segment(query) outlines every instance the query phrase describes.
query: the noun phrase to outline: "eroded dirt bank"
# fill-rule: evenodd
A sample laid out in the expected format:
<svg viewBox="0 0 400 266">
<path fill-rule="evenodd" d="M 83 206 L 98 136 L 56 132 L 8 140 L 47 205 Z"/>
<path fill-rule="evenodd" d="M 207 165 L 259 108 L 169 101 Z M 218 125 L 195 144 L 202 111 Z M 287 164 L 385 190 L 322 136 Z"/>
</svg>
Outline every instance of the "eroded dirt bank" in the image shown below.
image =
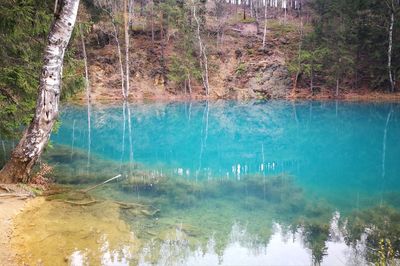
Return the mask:
<svg viewBox="0 0 400 266">
<path fill-rule="evenodd" d="M 164 49 L 165 62 L 160 63 L 162 40 L 156 38 L 153 43 L 150 32 L 143 30 L 131 30 L 130 35 L 131 46 L 130 51 L 130 92 L 129 99 L 133 101 L 150 100 L 162 101 L 235 99 L 236 100 L 261 99 L 318 100 L 373 101 L 400 101 L 400 93 L 387 93 L 383 91 L 374 91 L 366 87 L 351 89 L 345 84 L 340 88 L 339 95 L 335 95 L 335 90 L 321 84 L 316 84 L 314 89 L 310 90 L 305 82 L 298 82 L 295 89 L 294 84 L 294 74 L 290 73 L 288 65 L 292 57 L 296 55 L 299 38 L 296 17 L 284 24 L 279 20 L 272 20 L 267 34 L 267 44 L 263 47 L 255 23 L 234 23 L 229 25 L 224 33 L 223 48 L 215 47 L 209 49 L 210 75 L 210 93 L 207 97 L 200 81 L 192 80 L 191 94 L 181 85 L 168 79 L 168 67 L 170 59 L 179 53 L 174 45 L 179 41 L 179 37 L 172 35 Z M 92 103 L 98 103 L 122 100 L 121 83 L 121 77 L 118 65 L 117 46 L 110 33 L 107 36 L 106 26 L 100 25 L 101 30 L 94 29 L 88 38 L 88 61 Z M 79 103 L 86 103 L 86 92 L 83 91 L 74 96 L 73 101 Z"/>
</svg>

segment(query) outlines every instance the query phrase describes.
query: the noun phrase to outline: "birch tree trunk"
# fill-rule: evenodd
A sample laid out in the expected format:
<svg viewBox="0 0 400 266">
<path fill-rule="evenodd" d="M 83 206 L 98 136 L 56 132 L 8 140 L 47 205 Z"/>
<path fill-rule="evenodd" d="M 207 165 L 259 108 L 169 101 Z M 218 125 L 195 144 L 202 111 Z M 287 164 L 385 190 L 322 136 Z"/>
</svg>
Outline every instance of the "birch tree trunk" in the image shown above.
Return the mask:
<svg viewBox="0 0 400 266">
<path fill-rule="evenodd" d="M 128 6 L 129 6 L 128 10 L 129 16 L 128 15 L 129 19 L 129 26 L 131 27 L 133 25 L 134 11 L 134 0 L 128 0 Z"/>
<path fill-rule="evenodd" d="M 299 33 L 300 37 L 298 49 L 298 68 L 296 72 L 294 83 L 293 90 L 297 89 L 297 85 L 299 77 L 301 70 L 301 56 L 303 41 L 303 19 L 301 15 L 301 10 L 299 14 L 300 18 L 300 24 Z"/>
<path fill-rule="evenodd" d="M 113 29 L 114 33 L 114 37 L 117 44 L 117 51 L 119 63 L 120 72 L 121 80 L 121 89 L 122 95 L 124 99 L 126 98 L 125 89 L 125 85 L 124 72 L 123 68 L 122 57 L 121 46 L 119 40 L 118 33 L 117 29 L 115 25 L 115 21 L 113 15 L 110 14 L 112 21 Z"/>
<path fill-rule="evenodd" d="M 49 139 L 54 124 L 58 116 L 62 74 L 63 61 L 65 50 L 69 42 L 76 19 L 79 4 L 79 0 L 63 0 L 59 2 L 59 13 L 55 15 L 47 40 L 46 47 L 44 53 L 43 67 L 40 76 L 40 84 L 35 113 L 34 117 L 29 126 L 24 132 L 22 137 L 19 143 L 14 150 L 9 160 L 0 172 L 0 182 L 8 183 L 23 182 L 28 182 L 30 178 L 30 174 L 33 167 L 41 155 Z"/>
<path fill-rule="evenodd" d="M 152 45 L 154 48 L 154 36 L 155 38 L 154 33 L 154 2 L 155 1 L 151 0 L 151 31 Z"/>
<path fill-rule="evenodd" d="M 54 11 L 53 13 L 56 14 L 57 13 L 58 5 L 58 0 L 55 0 Z"/>
<path fill-rule="evenodd" d="M 208 95 L 209 97 L 209 90 L 208 69 L 208 61 L 205 47 L 202 41 L 200 31 L 200 23 L 198 18 L 196 14 L 196 7 L 194 4 L 193 9 L 193 16 L 196 22 L 197 26 L 197 34 L 199 46 L 199 57 L 200 69 L 201 67 L 203 73 L 202 74 L 203 85 L 205 89 L 207 97 Z"/>
<path fill-rule="evenodd" d="M 336 87 L 335 96 L 338 97 L 339 95 L 339 77 L 337 77 L 336 82 Z"/>
<path fill-rule="evenodd" d="M 264 12 L 264 26 L 263 39 L 263 43 L 262 47 L 264 50 L 266 42 L 267 27 L 268 5 L 267 1 L 265 1 Z"/>
<path fill-rule="evenodd" d="M 129 20 L 128 16 L 129 17 L 127 6 L 128 4 L 127 0 L 125 0 L 124 3 L 124 23 L 125 51 L 125 68 L 126 66 L 125 72 L 125 76 L 126 80 L 125 84 L 126 86 L 125 93 L 125 97 L 128 98 L 129 94 L 130 85 L 129 82 L 129 68 L 130 70 L 129 63 L 129 26 L 128 24 Z"/>
<path fill-rule="evenodd" d="M 90 163 L 91 151 L 91 92 L 90 88 L 89 75 L 87 57 L 85 42 L 83 33 L 81 25 L 79 25 L 79 31 L 81 39 L 82 49 L 84 59 L 85 75 L 85 87 L 86 93 L 87 113 L 88 133 L 88 153 L 87 168 L 89 172 Z"/>
<path fill-rule="evenodd" d="M 393 40 L 393 36 L 394 18 L 394 12 L 395 11 L 391 10 L 391 18 L 389 30 L 389 38 L 388 57 L 388 67 L 389 79 L 391 87 L 391 92 L 394 92 L 395 90 L 395 83 L 392 72 L 392 58 Z"/>
</svg>

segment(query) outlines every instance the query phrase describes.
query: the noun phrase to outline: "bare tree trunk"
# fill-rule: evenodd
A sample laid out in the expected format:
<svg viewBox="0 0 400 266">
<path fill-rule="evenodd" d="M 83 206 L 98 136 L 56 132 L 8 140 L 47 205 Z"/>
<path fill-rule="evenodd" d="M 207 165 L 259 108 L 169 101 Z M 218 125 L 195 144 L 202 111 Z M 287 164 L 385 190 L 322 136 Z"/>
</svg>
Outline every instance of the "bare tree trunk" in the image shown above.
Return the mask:
<svg viewBox="0 0 400 266">
<path fill-rule="evenodd" d="M 263 46 L 262 44 L 263 49 L 265 48 L 266 40 L 267 29 L 268 15 L 268 4 L 266 0 L 264 10 L 264 24 L 263 41 Z"/>
<path fill-rule="evenodd" d="M 128 24 L 129 20 L 129 16 L 127 7 L 128 3 L 127 0 L 124 0 L 124 23 L 125 51 L 125 76 L 126 80 L 125 85 L 126 85 L 125 94 L 125 98 L 128 98 L 129 96 L 129 91 L 130 87 L 129 80 L 129 69 L 130 71 L 129 62 L 129 26 Z"/>
<path fill-rule="evenodd" d="M 313 95 L 314 81 L 314 75 L 313 66 L 311 66 L 310 81 L 310 90 Z"/>
<path fill-rule="evenodd" d="M 208 67 L 208 60 L 206 52 L 206 48 L 203 44 L 203 50 L 204 66 L 204 75 L 206 87 L 206 95 L 209 96 L 210 92 L 209 86 L 209 82 Z"/>
<path fill-rule="evenodd" d="M 90 164 L 91 148 L 91 93 L 90 89 L 89 76 L 87 58 L 86 48 L 84 38 L 81 27 L 81 25 L 79 25 L 79 31 L 81 39 L 83 55 L 84 59 L 85 73 L 85 85 L 86 93 L 87 109 L 87 113 L 88 133 L 88 155 L 87 168 L 89 169 Z"/>
<path fill-rule="evenodd" d="M 132 26 L 133 25 L 134 11 L 134 0 L 129 0 L 128 3 L 128 10 L 129 16 L 128 14 L 129 20 L 129 26 Z"/>
<path fill-rule="evenodd" d="M 200 23 L 198 17 L 197 19 L 196 11 L 196 7 L 194 4 L 193 9 L 193 16 L 197 24 L 197 34 L 199 46 L 199 62 L 203 73 L 202 74 L 203 85 L 206 91 L 206 95 L 208 96 L 209 95 L 209 91 L 208 72 L 208 61 L 205 49 L 205 47 L 203 44 L 200 33 Z"/>
<path fill-rule="evenodd" d="M 119 63 L 121 80 L 121 89 L 122 95 L 124 99 L 126 98 L 125 91 L 125 83 L 123 66 L 122 59 L 122 55 L 121 48 L 119 40 L 118 33 L 116 28 L 114 19 L 112 15 L 110 13 L 111 19 L 112 17 L 112 22 L 114 33 L 115 40 L 117 44 L 117 50 Z"/>
<path fill-rule="evenodd" d="M 245 22 L 246 18 L 246 4 L 244 0 L 242 0 L 243 12 L 243 19 Z"/>
<path fill-rule="evenodd" d="M 152 44 L 154 47 L 154 1 L 152 0 L 151 3 L 151 30 Z"/>
<path fill-rule="evenodd" d="M 61 89 L 62 69 L 65 50 L 69 42 L 75 22 L 78 10 L 79 0 L 64 0 L 60 6 L 59 13 L 55 15 L 47 40 L 46 47 L 44 53 L 43 67 L 40 76 L 40 83 L 35 114 L 29 126 L 24 132 L 22 137 L 19 143 L 13 152 L 10 159 L 0 172 L 0 182 L 10 183 L 21 182 L 28 182 L 30 179 L 30 174 L 33 167 L 41 155 L 49 139 L 54 124 L 58 115 L 58 108 Z"/>
<path fill-rule="evenodd" d="M 394 92 L 395 90 L 395 81 L 393 77 L 392 68 L 392 54 L 393 40 L 393 36 L 394 18 L 394 12 L 392 9 L 391 14 L 391 19 L 389 31 L 389 38 L 388 57 L 388 65 L 389 79 L 391 87 L 391 92 Z"/>
<path fill-rule="evenodd" d="M 191 97 L 192 93 L 191 82 L 190 75 L 190 74 L 187 70 L 187 78 L 188 84 L 189 94 Z"/>
<path fill-rule="evenodd" d="M 57 13 L 58 5 L 58 0 L 55 0 L 54 11 L 53 13 L 56 14 Z"/>
<path fill-rule="evenodd" d="M 299 32 L 300 34 L 300 38 L 298 50 L 298 69 L 296 73 L 293 89 L 297 89 L 297 86 L 299 77 L 301 70 L 301 56 L 303 40 L 303 19 L 301 16 L 301 10 L 300 12 L 300 28 Z"/>
<path fill-rule="evenodd" d="M 337 76 L 336 83 L 336 89 L 335 96 L 338 97 L 339 95 L 339 79 Z"/>
</svg>

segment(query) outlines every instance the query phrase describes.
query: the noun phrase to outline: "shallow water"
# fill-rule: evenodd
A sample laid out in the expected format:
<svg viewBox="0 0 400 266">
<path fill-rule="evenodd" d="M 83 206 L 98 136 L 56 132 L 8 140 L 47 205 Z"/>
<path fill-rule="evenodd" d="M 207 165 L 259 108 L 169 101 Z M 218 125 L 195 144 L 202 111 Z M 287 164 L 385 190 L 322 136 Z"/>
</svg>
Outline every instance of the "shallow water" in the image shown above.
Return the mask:
<svg viewBox="0 0 400 266">
<path fill-rule="evenodd" d="M 121 208 L 117 218 L 127 224 L 136 238 L 135 249 L 127 252 L 126 240 L 121 240 L 121 246 L 113 245 L 117 256 L 110 256 L 114 252 L 90 252 L 91 245 L 85 250 L 83 244 L 69 247 L 66 262 L 73 265 L 85 264 L 91 261 L 102 261 L 106 265 L 149 264 L 168 265 L 212 265 L 216 264 L 239 265 L 305 265 L 321 263 L 327 265 L 355 265 L 384 262 L 399 263 L 400 229 L 400 105 L 328 102 L 290 102 L 280 101 L 239 103 L 241 102 L 217 102 L 149 103 L 93 108 L 89 131 L 86 109 L 82 107 L 64 106 L 61 117 L 61 126 L 51 139 L 53 147 L 46 153 L 46 159 L 56 165 L 55 171 L 58 182 L 83 186 L 101 181 L 121 173 L 124 178 L 93 191 L 93 197 L 110 200 L 145 204 L 145 209 Z M 57 240 L 50 237 L 45 239 L 50 245 Z"/>
</svg>

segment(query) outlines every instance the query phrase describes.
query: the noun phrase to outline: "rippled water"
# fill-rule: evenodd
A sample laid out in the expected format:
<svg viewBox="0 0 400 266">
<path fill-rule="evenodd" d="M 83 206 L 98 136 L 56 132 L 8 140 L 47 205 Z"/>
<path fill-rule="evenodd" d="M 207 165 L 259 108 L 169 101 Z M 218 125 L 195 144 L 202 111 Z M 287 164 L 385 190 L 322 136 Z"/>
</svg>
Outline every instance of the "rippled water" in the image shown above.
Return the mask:
<svg viewBox="0 0 400 266">
<path fill-rule="evenodd" d="M 305 265 L 321 263 L 327 265 L 355 265 L 384 262 L 399 263 L 400 235 L 400 105 L 332 102 L 221 102 L 144 103 L 119 106 L 96 107 L 92 109 L 89 130 L 86 107 L 65 106 L 62 111 L 60 128 L 51 138 L 53 148 L 46 153 L 46 159 L 56 165 L 57 182 L 73 184 L 96 183 L 121 173 L 124 177 L 93 192 L 93 196 L 119 201 L 140 203 L 152 208 L 135 212 L 131 209 L 120 209 L 120 218 L 125 221 L 140 242 L 134 251 L 128 252 L 129 245 L 124 244 L 112 251 L 103 252 L 102 259 L 104 265 L 150 264 L 167 265 L 213 265 L 217 264 L 238 265 Z M 70 263 L 76 265 L 89 261 L 91 252 L 76 249 L 71 255 Z"/>
</svg>

